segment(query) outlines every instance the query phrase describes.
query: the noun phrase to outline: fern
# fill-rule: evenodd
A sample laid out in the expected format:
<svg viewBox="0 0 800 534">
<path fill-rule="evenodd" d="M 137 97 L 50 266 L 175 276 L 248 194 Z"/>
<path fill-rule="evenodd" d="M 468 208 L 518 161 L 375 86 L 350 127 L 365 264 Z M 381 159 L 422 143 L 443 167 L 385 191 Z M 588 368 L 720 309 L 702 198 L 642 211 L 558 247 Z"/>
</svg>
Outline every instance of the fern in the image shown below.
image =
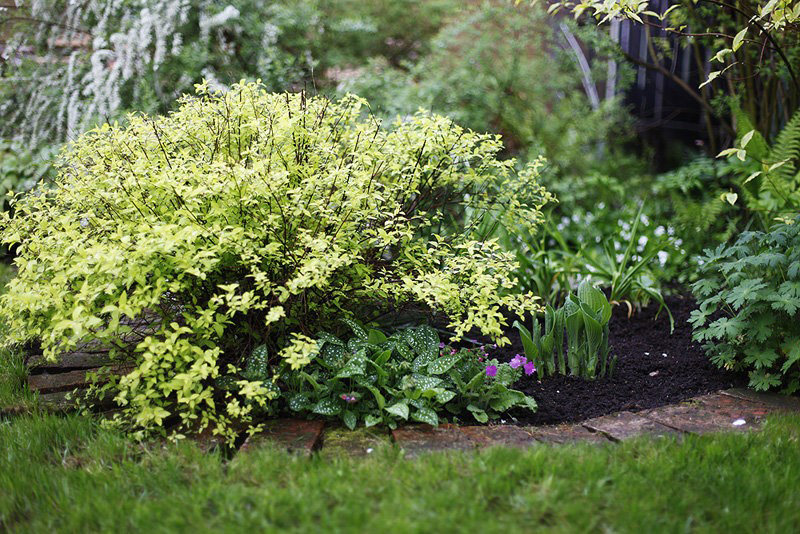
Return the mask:
<svg viewBox="0 0 800 534">
<path fill-rule="evenodd" d="M 798 110 L 779 134 L 770 150 L 766 163 L 768 167 L 780 165 L 767 173 L 761 184 L 761 195 L 771 198 L 774 203 L 774 209 L 781 211 L 787 210 L 791 211 L 796 210 L 800 202 L 800 110 Z"/>
</svg>

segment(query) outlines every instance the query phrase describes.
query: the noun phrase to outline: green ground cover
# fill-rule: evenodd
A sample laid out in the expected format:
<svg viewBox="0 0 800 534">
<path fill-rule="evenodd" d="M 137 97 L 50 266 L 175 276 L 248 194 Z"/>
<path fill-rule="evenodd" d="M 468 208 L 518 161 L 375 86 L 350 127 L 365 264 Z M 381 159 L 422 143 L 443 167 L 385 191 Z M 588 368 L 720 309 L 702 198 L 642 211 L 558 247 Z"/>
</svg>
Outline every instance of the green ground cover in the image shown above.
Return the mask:
<svg viewBox="0 0 800 534">
<path fill-rule="evenodd" d="M 103 429 L 83 417 L 46 415 L 9 419 L 0 424 L 0 530 L 27 532 L 57 531 L 70 532 L 260 531 L 368 532 L 380 529 L 395 532 L 603 531 L 612 532 L 756 532 L 790 532 L 800 523 L 800 500 L 795 489 L 800 470 L 798 443 L 800 417 L 772 418 L 762 433 L 689 437 L 682 441 L 644 439 L 613 446 L 541 446 L 523 450 L 497 448 L 475 453 L 434 454 L 415 460 L 404 459 L 399 450 L 387 449 L 365 459 L 295 457 L 281 451 L 266 449 L 251 451 L 226 462 L 219 454 L 205 454 L 193 443 L 142 446 Z"/>
<path fill-rule="evenodd" d="M 22 370 L 13 358 L 0 358 L 0 412 L 12 406 L 25 406 L 27 413 L 0 417 L 0 531 L 21 532 L 230 532 L 254 531 L 368 532 L 380 529 L 395 532 L 510 532 L 525 531 L 690 532 L 726 531 L 791 532 L 800 522 L 800 499 L 795 488 L 800 472 L 800 416 L 771 417 L 761 433 L 688 436 L 684 440 L 644 438 L 617 445 L 538 446 L 525 450 L 498 448 L 475 452 L 433 454 L 409 460 L 395 447 L 380 448 L 367 458 L 300 457 L 266 447 L 227 458 L 219 452 L 205 453 L 194 443 L 136 442 L 83 416 L 45 413 L 37 408 L 34 397 L 20 389 Z"/>
</svg>

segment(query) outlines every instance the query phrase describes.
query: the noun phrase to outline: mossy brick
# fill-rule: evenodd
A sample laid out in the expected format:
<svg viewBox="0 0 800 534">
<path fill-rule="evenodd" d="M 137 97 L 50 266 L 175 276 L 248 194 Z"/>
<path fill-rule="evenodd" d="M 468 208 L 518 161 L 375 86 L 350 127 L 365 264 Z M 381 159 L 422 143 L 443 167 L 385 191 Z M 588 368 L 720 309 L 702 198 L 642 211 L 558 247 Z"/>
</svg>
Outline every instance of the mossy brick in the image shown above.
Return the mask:
<svg viewBox="0 0 800 534">
<path fill-rule="evenodd" d="M 391 447 L 392 443 L 390 433 L 386 430 L 375 428 L 359 428 L 352 430 L 342 427 L 329 427 L 322 433 L 320 455 L 328 458 L 345 456 L 352 457 L 362 457 L 375 452 L 382 448 Z"/>
</svg>

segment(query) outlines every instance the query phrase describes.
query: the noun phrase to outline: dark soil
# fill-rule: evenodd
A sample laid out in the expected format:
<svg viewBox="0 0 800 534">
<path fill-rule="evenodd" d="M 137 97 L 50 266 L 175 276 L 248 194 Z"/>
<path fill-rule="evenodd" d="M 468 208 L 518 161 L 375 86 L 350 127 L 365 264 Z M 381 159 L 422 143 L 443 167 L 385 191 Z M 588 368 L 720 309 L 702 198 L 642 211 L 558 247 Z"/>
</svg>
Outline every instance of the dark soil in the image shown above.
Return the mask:
<svg viewBox="0 0 800 534">
<path fill-rule="evenodd" d="M 626 306 L 616 306 L 609 324 L 611 352 L 619 358 L 613 376 L 590 381 L 568 376 L 557 375 L 538 381 L 535 376 L 522 378 L 514 387 L 533 397 L 538 405 L 538 412 L 514 411 L 510 413 L 519 423 L 536 425 L 578 421 L 624 410 L 635 411 L 675 403 L 696 396 L 726 388 L 746 386 L 746 375 L 721 370 L 712 364 L 699 344 L 691 339 L 692 330 L 687 321 L 696 304 L 690 296 L 673 296 L 666 299 L 675 320 L 675 330 L 670 336 L 668 314 L 664 311 L 655 319 L 658 305 L 654 304 L 628 318 Z M 491 356 L 507 362 L 517 353 L 525 354 L 515 331 L 508 336 L 514 345 L 496 350 Z"/>
</svg>

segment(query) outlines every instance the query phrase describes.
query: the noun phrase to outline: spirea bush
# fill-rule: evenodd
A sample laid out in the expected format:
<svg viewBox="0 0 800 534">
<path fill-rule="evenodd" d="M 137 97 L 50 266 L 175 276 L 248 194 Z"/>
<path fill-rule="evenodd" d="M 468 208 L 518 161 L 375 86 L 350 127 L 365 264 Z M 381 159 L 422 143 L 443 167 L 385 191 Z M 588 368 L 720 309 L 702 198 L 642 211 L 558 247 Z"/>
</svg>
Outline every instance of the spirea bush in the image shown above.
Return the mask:
<svg viewBox="0 0 800 534">
<path fill-rule="evenodd" d="M 14 199 L 14 216 L 2 214 L 2 242 L 16 247 L 18 273 L 0 302 L 5 345 L 38 340 L 49 359 L 88 341 L 114 345 L 114 355 L 133 359 L 135 370 L 108 384 L 122 410 L 121 421 L 140 430 L 162 429 L 167 418 L 182 431 L 209 427 L 230 435 L 233 423 L 247 422 L 279 393 L 282 374 L 296 372 L 317 352 L 316 331 L 336 328 L 345 317 L 365 320 L 413 305 L 448 315 L 456 339 L 472 328 L 505 343 L 503 307 L 521 313 L 539 308 L 534 295 L 512 295 L 514 260 L 493 242 L 480 240 L 475 231 L 487 217 L 501 223 L 536 225 L 550 196 L 537 182 L 538 163 L 514 173 L 514 161 L 497 159 L 502 146 L 499 137 L 466 131 L 443 117 L 420 112 L 384 128 L 364 111 L 367 103 L 351 95 L 337 102 L 301 94 L 269 94 L 260 85 L 241 83 L 225 94 L 199 84 L 196 96 L 183 98 L 177 111 L 166 117 L 129 116 L 127 126 L 105 125 L 83 135 L 65 149 L 54 185 Z M 264 361 L 256 373 L 247 370 L 246 360 L 256 346 Z M 472 224 L 464 227 L 465 210 Z"/>
</svg>

